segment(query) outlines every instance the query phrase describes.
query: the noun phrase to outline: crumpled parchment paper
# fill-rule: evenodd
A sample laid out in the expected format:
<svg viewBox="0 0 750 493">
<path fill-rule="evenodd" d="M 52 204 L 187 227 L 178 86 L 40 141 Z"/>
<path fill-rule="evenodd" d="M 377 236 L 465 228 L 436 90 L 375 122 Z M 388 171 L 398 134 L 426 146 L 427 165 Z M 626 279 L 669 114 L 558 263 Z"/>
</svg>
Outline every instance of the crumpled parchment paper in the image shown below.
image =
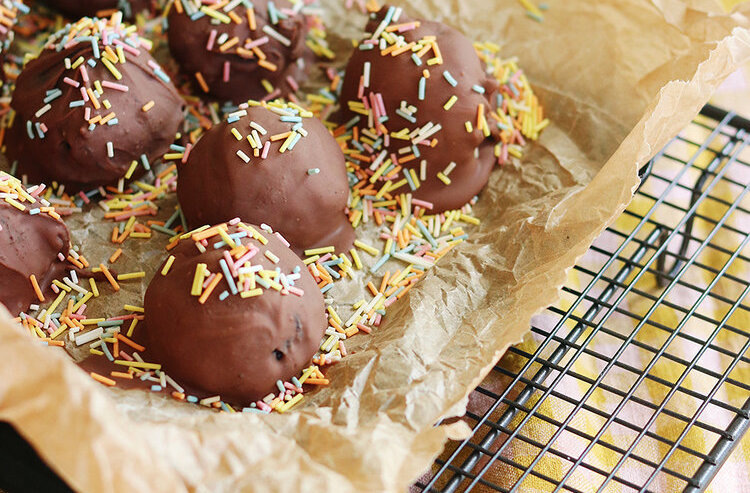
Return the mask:
<svg viewBox="0 0 750 493">
<path fill-rule="evenodd" d="M 453 250 L 403 299 L 389 309 L 386 323 L 371 335 L 346 342 L 353 354 L 327 370 L 332 385 L 308 397 L 287 415 L 221 414 L 175 402 L 159 394 L 103 388 L 81 371 L 64 351 L 36 344 L 0 308 L 0 419 L 10 421 L 72 487 L 82 491 L 402 491 L 429 466 L 448 438 L 464 436 L 468 430 L 461 422 L 435 428 L 438 418 L 463 414 L 468 395 L 510 344 L 520 341 L 533 314 L 554 301 L 569 269 L 603 228 L 625 207 L 638 183 L 637 170 L 694 116 L 722 80 L 750 57 L 750 33 L 744 13 L 725 14 L 714 0 L 549 0 L 543 24 L 530 20 L 516 0 L 468 1 L 415 0 L 397 3 L 415 15 L 441 20 L 462 29 L 471 39 L 500 43 L 504 57 L 516 56 L 533 84 L 552 123 L 526 152 L 522 162 L 495 171 L 475 210 L 482 223 L 466 243 Z M 143 283 L 127 283 L 116 305 L 140 301 L 148 279 L 163 257 L 163 238 L 128 247 L 117 268 L 122 272 L 143 268 L 150 274 Z M 91 259 L 106 259 L 114 248 L 106 242 L 110 228 L 101 226 L 101 212 L 95 209 L 69 221 L 73 236 Z M 323 1 L 331 33 L 340 37 L 355 36 L 364 24 L 364 16 L 342 9 L 340 0 Z M 352 298 L 361 287 L 349 287 L 339 296 Z"/>
</svg>

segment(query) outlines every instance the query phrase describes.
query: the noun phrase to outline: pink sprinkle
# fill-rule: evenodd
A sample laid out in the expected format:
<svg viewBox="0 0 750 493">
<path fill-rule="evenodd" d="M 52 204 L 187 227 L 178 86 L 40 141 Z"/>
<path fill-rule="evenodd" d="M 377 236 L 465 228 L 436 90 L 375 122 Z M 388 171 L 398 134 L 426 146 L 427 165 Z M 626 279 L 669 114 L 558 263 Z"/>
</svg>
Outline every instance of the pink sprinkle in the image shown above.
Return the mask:
<svg viewBox="0 0 750 493">
<path fill-rule="evenodd" d="M 84 116 L 85 120 L 89 120 L 91 117 L 91 109 L 90 107 L 86 107 L 84 111 Z"/>
<path fill-rule="evenodd" d="M 238 275 L 235 264 L 231 256 L 227 250 L 224 250 L 223 253 L 224 258 L 226 261 L 229 269 L 231 273 L 234 277 L 237 277 Z"/>
<path fill-rule="evenodd" d="M 277 88 L 272 92 L 271 93 L 266 95 L 261 101 L 269 101 L 275 99 L 281 95 L 281 91 Z"/>
<path fill-rule="evenodd" d="M 207 239 L 203 239 L 199 242 L 205 247 L 209 246 L 208 245 L 208 243 Z"/>
<path fill-rule="evenodd" d="M 229 82 L 230 78 L 230 69 L 231 65 L 229 61 L 225 61 L 223 67 L 223 82 Z"/>
<path fill-rule="evenodd" d="M 121 358 L 126 360 L 127 361 L 133 361 L 133 359 L 132 357 L 122 350 L 120 350 L 120 356 Z"/>
<path fill-rule="evenodd" d="M 295 80 L 290 76 L 287 76 L 286 79 L 287 82 L 294 92 L 298 91 L 299 90 L 299 86 Z"/>
<path fill-rule="evenodd" d="M 250 289 L 251 284 L 251 280 L 248 278 L 246 278 L 244 282 L 244 286 L 243 291 L 249 291 Z"/>
<path fill-rule="evenodd" d="M 432 210 L 434 205 L 430 202 L 425 201 L 417 199 L 412 199 L 412 205 L 417 205 L 422 207 L 428 210 Z"/>
<path fill-rule="evenodd" d="M 114 39 L 113 42 L 114 45 L 120 46 L 124 49 L 123 50 L 136 56 L 140 54 L 140 51 L 133 47 L 128 44 L 125 43 L 119 39 Z"/>
<path fill-rule="evenodd" d="M 254 247 L 252 247 L 249 252 L 248 252 L 235 262 L 236 265 L 244 265 L 244 264 L 255 256 L 259 250 L 258 248 Z"/>
<path fill-rule="evenodd" d="M 394 303 L 397 299 L 395 296 L 391 296 L 384 304 L 385 307 L 388 307 Z"/>
<path fill-rule="evenodd" d="M 257 47 L 267 43 L 269 42 L 269 38 L 268 36 L 264 36 L 262 37 L 245 44 L 245 49 L 252 49 L 253 47 Z"/>
<path fill-rule="evenodd" d="M 88 305 L 84 304 L 74 313 L 77 315 L 82 315 L 85 310 L 86 310 L 87 306 Z"/>
<path fill-rule="evenodd" d="M 270 412 L 272 409 L 271 407 L 264 402 L 259 400 L 259 401 L 256 402 L 256 406 L 262 410 L 266 412 Z"/>
<path fill-rule="evenodd" d="M 263 150 L 261 154 L 261 158 L 264 159 L 266 159 L 269 151 L 270 149 L 270 141 L 266 141 L 266 142 L 264 145 Z"/>
<path fill-rule="evenodd" d="M 393 163 L 397 166 L 399 166 L 399 163 L 397 155 L 395 153 L 391 153 L 390 156 Z"/>
<path fill-rule="evenodd" d="M 398 32 L 400 33 L 416 29 L 417 25 L 416 22 L 412 22 L 401 26 L 400 28 L 399 26 Z"/>
<path fill-rule="evenodd" d="M 87 92 L 84 87 L 81 87 L 80 90 L 82 97 L 82 99 L 86 102 L 88 102 L 90 100 Z"/>
<path fill-rule="evenodd" d="M 124 92 L 128 92 L 129 91 L 129 87 L 125 85 L 113 82 L 107 81 L 106 80 L 101 82 L 101 86 Z"/>
<path fill-rule="evenodd" d="M 40 123 L 40 128 L 43 133 L 47 133 L 48 129 L 48 128 L 44 122 Z"/>
<path fill-rule="evenodd" d="M 339 349 L 343 358 L 344 357 L 347 355 L 347 352 L 343 341 L 340 340 L 339 343 Z"/>
<path fill-rule="evenodd" d="M 387 116 L 387 112 L 385 108 L 384 101 L 382 95 L 382 93 L 377 93 L 376 95 L 378 106 L 382 116 Z"/>
<path fill-rule="evenodd" d="M 384 139 L 384 145 L 387 147 L 391 146 L 390 145 L 390 136 L 389 134 L 385 134 Z"/>
<path fill-rule="evenodd" d="M 63 82 L 76 88 L 80 87 L 80 83 L 66 76 L 63 80 Z"/>
<path fill-rule="evenodd" d="M 148 64 L 152 69 L 156 70 L 160 70 L 160 68 L 158 64 L 153 60 L 149 60 L 148 63 Z"/>
<path fill-rule="evenodd" d="M 107 321 L 126 320 L 130 320 L 135 318 L 138 316 L 135 314 L 129 314 L 131 315 L 126 315 L 115 317 L 111 317 L 107 319 Z"/>
<path fill-rule="evenodd" d="M 332 257 L 332 255 L 331 253 L 327 253 L 318 259 L 316 262 L 320 263 L 324 262 L 328 260 Z"/>
<path fill-rule="evenodd" d="M 298 296 L 301 297 L 304 295 L 304 290 L 301 289 L 294 286 L 290 286 L 287 288 L 289 292 Z"/>
<path fill-rule="evenodd" d="M 206 50 L 210 51 L 211 50 L 213 49 L 214 43 L 217 36 L 217 32 L 214 28 L 210 33 L 208 41 L 206 45 Z"/>
<path fill-rule="evenodd" d="M 78 194 L 80 198 L 85 202 L 83 203 L 89 204 L 90 202 L 90 200 L 81 190 Z"/>
<path fill-rule="evenodd" d="M 90 79 L 89 78 L 87 71 L 84 64 L 83 64 L 79 66 L 80 70 L 84 83 L 88 83 Z"/>
<path fill-rule="evenodd" d="M 290 245 L 290 244 L 279 232 L 275 232 L 274 234 L 285 246 L 289 247 Z"/>
<path fill-rule="evenodd" d="M 216 276 L 216 273 L 212 273 L 205 281 L 202 286 L 205 289 Z"/>
<path fill-rule="evenodd" d="M 182 157 L 181 161 L 184 165 L 186 163 L 189 157 L 191 151 L 193 147 L 192 143 L 188 143 Z"/>
</svg>

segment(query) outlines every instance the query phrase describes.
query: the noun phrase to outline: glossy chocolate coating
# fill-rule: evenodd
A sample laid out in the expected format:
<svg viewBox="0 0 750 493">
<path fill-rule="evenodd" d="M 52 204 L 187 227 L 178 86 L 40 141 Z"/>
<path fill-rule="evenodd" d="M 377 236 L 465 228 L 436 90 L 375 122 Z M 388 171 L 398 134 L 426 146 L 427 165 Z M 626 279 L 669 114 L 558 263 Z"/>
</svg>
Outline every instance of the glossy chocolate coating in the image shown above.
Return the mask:
<svg viewBox="0 0 750 493">
<path fill-rule="evenodd" d="M 59 260 L 58 253 L 67 255 L 70 244 L 69 233 L 64 223 L 44 214 L 31 215 L 27 212 L 21 211 L 0 200 L 0 300 L 14 316 L 27 309 L 31 303 L 39 303 L 30 280 L 30 275 L 34 274 L 47 302 L 51 301 L 52 292 L 49 288 L 54 280 L 62 277 L 69 265 Z"/>
<path fill-rule="evenodd" d="M 145 297 L 145 317 L 149 356 L 162 365 L 165 371 L 179 382 L 210 395 L 216 394 L 233 403 L 246 404 L 262 398 L 272 392 L 277 393 L 276 380 L 287 381 L 298 374 L 308 364 L 318 348 L 327 325 L 323 296 L 308 270 L 289 248 L 274 236 L 254 226 L 269 242 L 265 245 L 249 237 L 241 238 L 242 245 L 261 248 L 249 262 L 269 270 L 280 268 L 282 273 L 290 273 L 298 266 L 301 276 L 294 285 L 304 291 L 304 295 L 283 294 L 273 289 L 264 289 L 262 295 L 248 298 L 232 294 L 222 301 L 218 298 L 222 291 L 230 289 L 225 279 L 221 280 L 204 305 L 197 296 L 191 296 L 190 292 L 197 264 L 205 263 L 211 272 L 222 272 L 219 265 L 224 249 L 214 249 L 213 245 L 220 237 L 211 238 L 206 253 L 200 253 L 191 239 L 183 240 L 170 253 L 176 257 L 166 277 L 157 271 L 148 288 Z M 267 249 L 280 259 L 275 264 L 264 255 Z M 229 235 L 240 231 L 235 227 L 229 226 Z"/>
<path fill-rule="evenodd" d="M 406 43 L 418 41 L 427 36 L 435 36 L 444 63 L 430 65 L 426 62 L 435 56 L 433 50 L 421 57 L 421 66 L 414 63 L 411 49 L 394 57 L 390 54 L 382 55 L 379 47 L 369 50 L 355 49 L 348 63 L 342 88 L 340 113 L 337 118 L 344 123 L 359 115 L 349 110 L 347 105 L 349 101 L 362 101 L 357 96 L 366 61 L 370 63 L 370 84 L 363 92 L 370 105 L 370 94 L 381 94 L 388 119 L 384 126 L 392 133 L 407 127 L 410 132 L 431 122 L 442 126 L 442 130 L 427 140 L 437 138 L 437 146 L 417 145 L 421 156 L 402 165 L 406 168 L 415 170 L 419 176 L 421 160 L 426 160 L 427 178 L 415 192 L 406 185 L 388 192 L 392 195 L 411 192 L 415 198 L 434 203 L 431 213 L 458 208 L 471 200 L 486 184 L 495 161 L 493 149 L 498 133 L 494 127 L 491 137 L 487 139 L 477 127 L 478 107 L 482 104 L 490 127 L 496 126 L 490 116 L 491 103 L 498 88 L 498 81 L 487 74 L 471 42 L 460 32 L 442 23 L 420 20 L 420 27 L 401 33 Z M 365 39 L 370 39 L 386 14 L 388 7 L 384 7 L 367 23 Z M 396 113 L 403 101 L 417 108 L 414 124 Z M 387 155 L 403 156 L 397 151 L 413 142 L 391 138 Z M 453 162 L 457 165 L 449 175 L 452 184 L 447 185 L 436 176 Z M 419 101 L 419 86 L 424 70 L 429 71 L 424 100 Z M 369 128 L 367 116 L 361 116 L 358 126 L 360 130 Z M 458 101 L 448 111 L 443 107 L 454 94 Z M 458 84 L 455 88 L 446 79 L 443 71 L 448 71 Z M 396 24 L 407 24 L 414 21 L 402 14 Z M 474 85 L 483 87 L 484 95 L 472 89 Z M 473 130 L 469 133 L 466 128 L 467 121 L 472 123 Z"/>
<path fill-rule="evenodd" d="M 168 38 L 171 53 L 185 74 L 194 82 L 195 89 L 198 94 L 205 94 L 204 90 L 196 81 L 195 74 L 199 71 L 208 86 L 210 95 L 218 99 L 242 103 L 250 99 L 261 100 L 269 94 L 260 81 L 265 78 L 277 91 L 273 97 L 286 97 L 295 91 L 286 79 L 290 77 L 301 85 L 307 77 L 307 67 L 313 58 L 305 43 L 308 30 L 306 16 L 298 14 L 280 20 L 274 25 L 269 19 L 267 1 L 252 2 L 254 6 L 255 29 L 251 31 L 247 16 L 247 9 L 243 4 L 231 10 L 244 22 L 214 23 L 207 14 L 193 21 L 186 12 L 181 13 L 175 8 L 171 9 L 168 18 L 169 23 Z M 257 55 L 238 51 L 237 47 L 243 48 L 246 41 L 253 41 L 268 37 L 268 42 L 257 47 L 267 56 L 266 60 L 276 66 L 276 71 L 259 66 Z M 212 31 L 216 32 L 216 41 L 226 34 L 227 41 L 237 37 L 240 42 L 223 51 L 218 40 L 208 49 Z M 272 28 L 290 41 L 289 47 L 262 30 L 266 26 Z M 285 0 L 279 0 L 274 3 L 278 9 L 290 8 L 291 4 Z M 229 81 L 224 80 L 225 65 L 229 62 Z"/>
<path fill-rule="evenodd" d="M 70 17 L 94 16 L 99 12 L 114 9 L 122 10 L 127 18 L 132 18 L 136 13 L 153 9 L 153 2 L 150 0 L 45 0 L 44 3 Z"/>
<path fill-rule="evenodd" d="M 280 152 L 284 139 L 272 142 L 266 159 L 255 158 L 246 137 L 251 131 L 250 122 L 254 122 L 266 129 L 268 135 L 261 137 L 264 142 L 269 141 L 271 136 L 289 131 L 295 123 L 281 122 L 279 115 L 263 107 L 248 107 L 247 114 L 234 123 L 223 122 L 205 133 L 190 153 L 187 163 L 178 167 L 179 176 L 177 190 L 183 213 L 191 227 L 222 222 L 238 216 L 255 223 L 266 223 L 283 235 L 300 256 L 309 248 L 335 246 L 338 251 L 348 251 L 354 240 L 354 232 L 345 213 L 349 192 L 344 156 L 338 144 L 323 124 L 315 118 L 303 118 L 303 127 L 309 134 L 301 139 L 293 149 Z M 251 159 L 247 164 L 236 154 L 240 149 Z M 235 127 L 243 138 L 240 142 L 230 131 Z M 309 174 L 309 169 L 318 168 L 318 174 Z"/>
<path fill-rule="evenodd" d="M 31 183 L 59 181 L 74 189 L 85 189 L 100 185 L 112 184 L 125 175 L 132 162 L 145 154 L 150 163 L 159 158 L 168 150 L 183 119 L 183 101 L 172 84 L 157 77 L 148 62 L 156 63 L 144 47 L 138 47 L 138 55 L 125 51 L 126 63 L 115 65 L 123 77 L 118 81 L 100 60 L 92 68 L 87 62 L 77 69 L 65 69 L 64 60 L 95 59 L 91 42 L 81 42 L 60 51 L 48 45 L 37 58 L 27 62 L 18 79 L 11 105 L 17 114 L 6 141 L 8 160 L 18 160 L 18 174 L 27 174 Z M 82 100 L 80 89 L 63 81 L 67 77 L 82 85 L 94 89 L 94 81 L 107 81 L 127 86 L 127 92 L 106 87 L 100 98 L 100 109 L 95 109 L 91 100 L 83 106 L 69 107 L 71 102 Z M 90 108 L 92 118 L 96 115 L 104 117 L 113 112 L 118 121 L 117 125 L 97 124 L 92 132 L 85 117 L 85 107 Z M 60 89 L 62 95 L 49 102 L 50 108 L 38 117 L 34 115 L 44 107 L 47 90 Z M 49 129 L 42 140 L 34 129 L 37 124 L 44 124 Z M 156 103 L 149 111 L 142 111 L 143 105 L 152 100 Z M 110 158 L 106 142 L 112 142 L 114 156 Z M 140 164 L 132 177 L 137 177 L 145 171 Z M 89 82 L 83 80 L 81 67 L 85 67 Z M 33 140 L 29 135 L 28 121 L 32 122 Z M 104 105 L 104 99 L 112 105 L 109 110 Z M 105 47 L 99 42 L 99 48 L 102 53 Z"/>
</svg>

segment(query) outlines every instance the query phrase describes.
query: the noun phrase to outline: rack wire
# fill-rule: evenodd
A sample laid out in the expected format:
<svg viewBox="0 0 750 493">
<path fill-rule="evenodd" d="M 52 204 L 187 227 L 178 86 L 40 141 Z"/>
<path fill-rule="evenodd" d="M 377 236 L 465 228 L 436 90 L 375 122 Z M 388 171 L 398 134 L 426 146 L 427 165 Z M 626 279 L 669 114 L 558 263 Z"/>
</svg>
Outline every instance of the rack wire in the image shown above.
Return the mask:
<svg viewBox="0 0 750 493">
<path fill-rule="evenodd" d="M 708 105 L 694 121 L 641 170 L 642 183 L 631 206 L 598 239 L 574 269 L 560 302 L 532 320 L 531 333 L 521 345 L 511 348 L 472 396 L 464 419 L 472 428 L 472 437 L 451 443 L 429 471 L 413 486 L 412 491 L 547 491 L 593 492 L 616 491 L 704 491 L 750 425 L 750 299 L 750 168 L 750 121 Z"/>
</svg>

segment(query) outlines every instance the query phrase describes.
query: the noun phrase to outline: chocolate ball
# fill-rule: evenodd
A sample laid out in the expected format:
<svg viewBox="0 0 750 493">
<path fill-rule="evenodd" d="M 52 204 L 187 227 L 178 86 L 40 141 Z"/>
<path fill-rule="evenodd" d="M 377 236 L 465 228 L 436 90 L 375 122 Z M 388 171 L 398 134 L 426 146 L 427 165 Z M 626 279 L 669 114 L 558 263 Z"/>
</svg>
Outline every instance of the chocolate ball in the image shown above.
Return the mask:
<svg viewBox="0 0 750 493">
<path fill-rule="evenodd" d="M 51 7 L 56 9 L 67 16 L 76 18 L 86 16 L 95 16 L 98 12 L 116 9 L 122 11 L 126 18 L 133 18 L 135 14 L 143 11 L 153 9 L 153 2 L 150 0 L 45 0 L 45 3 Z"/>
<path fill-rule="evenodd" d="M 221 222 L 237 216 L 255 223 L 267 223 L 287 239 L 295 252 L 301 256 L 306 249 L 333 246 L 339 251 L 346 251 L 353 244 L 354 232 L 345 213 L 349 194 L 348 181 L 344 156 L 338 144 L 326 127 L 310 114 L 290 106 L 251 106 L 232 115 L 224 122 L 207 131 L 190 152 L 186 164 L 178 166 L 179 176 L 177 190 L 182 211 L 190 227 Z"/>
<path fill-rule="evenodd" d="M 312 54 L 306 44 L 308 29 L 306 16 L 291 8 L 291 3 L 285 0 L 271 1 L 242 2 L 227 12 L 223 8 L 214 10 L 195 0 L 180 0 L 173 5 L 168 16 L 169 25 L 168 36 L 170 51 L 184 73 L 195 83 L 196 91 L 223 100 L 230 100 L 236 103 L 267 97 L 288 97 L 307 77 L 307 67 L 312 60 Z M 245 7 L 249 3 L 253 5 L 252 10 Z"/>
<path fill-rule="evenodd" d="M 182 240 L 170 252 L 174 259 L 167 273 L 158 270 L 145 293 L 145 321 L 148 338 L 148 351 L 170 376 L 190 387 L 209 395 L 217 394 L 233 403 L 245 404 L 261 399 L 271 392 L 278 393 L 275 382 L 291 380 L 308 364 L 318 348 L 327 325 L 323 295 L 306 267 L 277 236 L 256 226 L 239 223 L 235 226 L 219 225 Z M 235 244 L 216 247 L 222 240 L 216 228 L 224 228 Z M 205 253 L 195 243 L 203 240 Z M 196 271 L 199 277 L 195 291 Z"/>
<path fill-rule="evenodd" d="M 64 223 L 39 209 L 44 206 L 39 199 L 33 196 L 34 202 L 12 199 L 13 202 L 0 199 L 0 303 L 4 304 L 14 316 L 27 309 L 31 303 L 40 303 L 31 280 L 33 274 L 45 301 L 51 301 L 52 293 L 50 289 L 53 280 L 60 278 L 70 266 L 57 257 L 61 253 L 67 257 L 70 246 L 69 233 Z M 22 188 L 16 179 L 0 171 L 0 191 L 11 189 L 11 195 Z"/>
<path fill-rule="evenodd" d="M 499 135 L 491 103 L 499 85 L 495 78 L 487 74 L 471 42 L 455 29 L 438 22 L 411 19 L 393 7 L 383 7 L 367 24 L 365 36 L 347 64 L 341 97 L 340 124 L 357 117 L 357 133 L 374 143 L 361 152 L 371 161 L 361 165 L 365 169 L 377 160 L 376 168 L 387 161 L 416 173 L 408 177 L 403 171 L 387 179 L 402 185 L 387 192 L 394 196 L 403 193 L 412 193 L 413 197 L 433 204 L 432 212 L 440 212 L 461 207 L 472 199 L 486 184 L 495 159 L 494 147 Z M 420 184 L 414 191 L 409 183 L 415 175 Z M 376 179 L 376 189 L 381 188 L 386 178 Z M 479 126 L 479 114 L 487 125 Z M 360 139 L 360 147 L 367 142 Z"/>
<path fill-rule="evenodd" d="M 148 52 L 151 44 L 117 20 L 119 14 L 108 20 L 84 18 L 53 35 L 39 56 L 26 64 L 18 78 L 11 104 L 16 113 L 7 140 L 7 155 L 10 161 L 18 161 L 18 172 L 28 175 L 31 182 L 58 181 L 78 190 L 113 183 L 128 173 L 134 161 L 138 162 L 130 177 L 139 177 L 145 170 L 144 160 L 149 164 L 162 156 L 173 142 L 183 116 L 183 101 L 166 75 Z M 70 39 L 76 33 L 88 34 Z"/>
</svg>

